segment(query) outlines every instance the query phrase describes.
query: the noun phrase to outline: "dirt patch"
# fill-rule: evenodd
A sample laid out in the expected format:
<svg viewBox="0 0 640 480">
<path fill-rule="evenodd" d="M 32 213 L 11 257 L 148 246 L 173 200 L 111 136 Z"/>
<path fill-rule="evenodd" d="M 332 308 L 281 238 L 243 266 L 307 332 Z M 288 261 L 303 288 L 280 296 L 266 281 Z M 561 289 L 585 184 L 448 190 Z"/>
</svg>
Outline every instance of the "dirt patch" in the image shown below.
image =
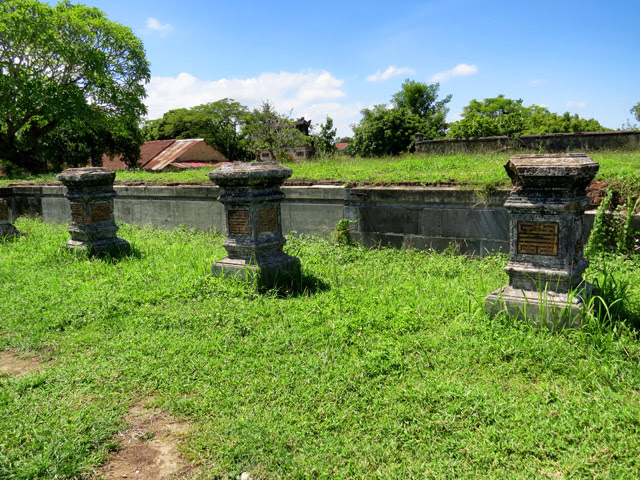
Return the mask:
<svg viewBox="0 0 640 480">
<path fill-rule="evenodd" d="M 19 376 L 36 370 L 43 364 L 38 356 L 24 357 L 18 356 L 14 351 L 2 351 L 0 354 L 0 376 Z"/>
<path fill-rule="evenodd" d="M 127 423 L 131 425 L 129 429 L 119 434 L 117 440 L 120 448 L 112 457 L 97 473 L 93 479 L 127 479 L 146 480 L 185 479 L 188 473 L 195 468 L 181 457 L 178 449 L 179 441 L 190 430 L 190 425 L 184 422 L 177 421 L 156 408 L 149 408 L 139 404 L 131 409 L 126 418 Z"/>
</svg>

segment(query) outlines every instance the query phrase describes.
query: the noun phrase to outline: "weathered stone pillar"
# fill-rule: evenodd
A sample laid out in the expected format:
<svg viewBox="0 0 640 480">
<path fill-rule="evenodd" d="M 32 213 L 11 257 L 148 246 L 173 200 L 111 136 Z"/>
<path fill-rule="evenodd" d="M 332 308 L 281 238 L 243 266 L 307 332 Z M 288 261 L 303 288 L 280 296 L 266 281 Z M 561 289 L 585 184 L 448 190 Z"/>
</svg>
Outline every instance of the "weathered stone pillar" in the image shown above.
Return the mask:
<svg viewBox="0 0 640 480">
<path fill-rule="evenodd" d="M 599 165 L 584 154 L 557 154 L 553 155 L 516 155 L 504 166 L 515 187 L 504 204 L 510 215 L 510 260 L 505 269 L 509 276 L 509 284 L 486 297 L 486 311 L 492 315 L 505 310 L 511 315 L 525 317 L 536 324 L 546 325 L 550 328 L 579 325 L 582 306 L 582 297 L 589 287 L 583 281 L 583 274 L 589 264 L 583 256 L 583 214 L 590 203 L 586 195 L 586 187 L 597 173 Z"/>
<path fill-rule="evenodd" d="M 291 176 L 292 170 L 273 162 L 247 163 L 236 162 L 220 166 L 209 174 L 209 178 L 221 188 L 220 202 L 224 205 L 227 224 L 227 238 L 224 243 L 228 256 L 215 263 L 212 268 L 213 275 L 237 275 L 249 279 L 257 278 L 264 286 L 272 286 L 282 279 L 300 274 L 300 259 L 285 254 L 282 249 L 286 241 L 282 234 L 281 219 L 281 201 L 284 195 L 280 187 L 286 178 Z"/>
<path fill-rule="evenodd" d="M 5 188 L 0 188 L 0 240 L 12 238 L 20 234 L 20 230 L 16 229 L 12 222 L 14 221 L 14 209 L 13 192 L 12 188 L 9 187 Z"/>
<path fill-rule="evenodd" d="M 113 186 L 116 174 L 107 168 L 93 168 L 70 168 L 57 175 L 57 180 L 61 181 L 67 188 L 66 198 L 69 200 L 71 208 L 71 223 L 69 229 L 72 238 L 63 246 L 72 250 L 85 250 L 93 254 L 108 253 L 112 254 L 129 251 L 130 247 L 128 242 L 115 236 L 118 229 L 113 214 L 113 199 L 116 195 Z"/>
</svg>

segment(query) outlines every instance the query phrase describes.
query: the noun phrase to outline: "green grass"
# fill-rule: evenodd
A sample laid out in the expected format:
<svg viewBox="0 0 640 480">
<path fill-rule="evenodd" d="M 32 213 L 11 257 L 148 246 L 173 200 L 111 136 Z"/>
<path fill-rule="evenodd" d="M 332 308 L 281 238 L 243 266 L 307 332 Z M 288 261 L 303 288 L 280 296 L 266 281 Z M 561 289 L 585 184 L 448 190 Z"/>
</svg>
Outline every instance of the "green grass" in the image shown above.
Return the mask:
<svg viewBox="0 0 640 480">
<path fill-rule="evenodd" d="M 510 188 L 510 182 L 503 167 L 511 155 L 506 154 L 487 154 L 444 156 L 407 155 L 398 157 L 366 158 L 355 158 L 340 156 L 329 158 L 320 158 L 309 161 L 285 163 L 293 169 L 292 180 L 316 181 L 329 180 L 344 184 L 361 183 L 370 184 L 403 183 L 407 182 L 427 185 L 456 183 L 465 188 Z M 600 171 L 596 179 L 621 182 L 640 192 L 640 152 L 591 152 L 591 157 L 600 163 Z M 186 182 L 208 183 L 209 167 L 181 172 L 152 173 L 141 171 L 123 171 L 117 172 L 116 182 L 141 182 L 147 184 Z M 49 182 L 55 181 L 54 175 L 24 179 L 28 181 Z M 7 185 L 17 179 L 0 179 L 0 186 Z"/>
<path fill-rule="evenodd" d="M 640 474 L 640 346 L 634 333 L 622 323 L 611 325 L 595 322 L 583 330 L 553 335 L 501 317 L 490 320 L 484 313 L 484 296 L 506 283 L 504 254 L 478 259 L 428 252 L 341 246 L 308 237 L 290 239 L 286 251 L 300 258 L 305 272 L 318 286 L 310 293 L 285 297 L 270 293 L 258 294 L 250 285 L 210 276 L 211 263 L 224 256 L 221 237 L 184 229 L 169 232 L 123 224 L 118 234 L 132 243 L 135 254 L 115 261 L 73 255 L 59 247 L 68 237 L 65 227 L 20 218 L 15 224 L 28 235 L 0 246 L 0 281 L 2 285 L 0 349 L 39 354 L 47 361 L 42 371 L 18 377 L 0 377 L 0 479 L 31 479 L 76 478 L 88 473 L 107 456 L 129 406 L 145 398 L 194 426 L 184 445 L 185 454 L 200 466 L 202 479 L 234 478 L 246 470 L 256 478 L 370 479 L 375 478 L 638 478 Z M 614 278 L 628 286 L 619 310 L 629 321 L 640 318 L 639 258 L 595 257 L 588 278 Z"/>
</svg>

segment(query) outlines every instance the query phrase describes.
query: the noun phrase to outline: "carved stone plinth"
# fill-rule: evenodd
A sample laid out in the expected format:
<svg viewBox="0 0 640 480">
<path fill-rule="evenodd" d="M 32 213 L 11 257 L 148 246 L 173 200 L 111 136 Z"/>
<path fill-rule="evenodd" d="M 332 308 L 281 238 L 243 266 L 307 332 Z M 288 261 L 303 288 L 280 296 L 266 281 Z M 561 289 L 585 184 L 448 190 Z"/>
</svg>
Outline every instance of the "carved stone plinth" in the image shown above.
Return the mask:
<svg viewBox="0 0 640 480">
<path fill-rule="evenodd" d="M 66 198 L 70 201 L 71 215 L 71 223 L 69 229 L 71 237 L 63 246 L 72 250 L 85 250 L 92 254 L 110 253 L 109 254 L 126 252 L 131 248 L 128 242 L 116 236 L 118 228 L 115 222 L 113 212 L 115 192 L 113 186 L 116 174 L 107 168 L 70 168 L 57 175 L 57 180 L 61 181 L 67 188 Z"/>
<path fill-rule="evenodd" d="M 21 233 L 13 224 L 13 191 L 11 188 L 0 188 L 0 240 L 7 240 L 16 237 Z"/>
<path fill-rule="evenodd" d="M 229 255 L 212 266 L 213 275 L 236 275 L 248 279 L 258 278 L 263 285 L 270 286 L 278 282 L 278 279 L 298 275 L 300 270 L 300 259 L 285 254 L 282 249 L 286 241 L 282 234 L 280 206 L 284 194 L 280 188 L 285 179 L 292 175 L 292 170 L 273 162 L 247 163 L 237 162 L 221 166 L 209 174 L 209 178 L 221 188 L 220 202 L 224 205 L 227 223 L 227 237 L 223 245 Z"/>
<path fill-rule="evenodd" d="M 510 260 L 505 269 L 509 276 L 509 284 L 486 297 L 486 311 L 493 315 L 501 311 L 506 311 L 511 315 L 525 317 L 534 323 L 554 328 L 579 325 L 583 295 L 590 288 L 583 280 L 583 274 L 589 264 L 583 256 L 583 220 L 584 212 L 590 203 L 586 195 L 586 187 L 597 173 L 599 165 L 584 154 L 557 154 L 553 155 L 520 155 L 512 157 L 505 166 L 514 188 L 505 204 L 510 216 Z"/>
</svg>

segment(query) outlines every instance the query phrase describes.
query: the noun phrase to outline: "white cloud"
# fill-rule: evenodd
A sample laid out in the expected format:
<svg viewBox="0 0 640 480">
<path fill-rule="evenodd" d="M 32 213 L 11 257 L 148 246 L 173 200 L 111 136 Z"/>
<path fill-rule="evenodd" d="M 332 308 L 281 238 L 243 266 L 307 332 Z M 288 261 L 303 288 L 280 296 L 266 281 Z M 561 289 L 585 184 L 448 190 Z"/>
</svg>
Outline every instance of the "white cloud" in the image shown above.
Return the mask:
<svg viewBox="0 0 640 480">
<path fill-rule="evenodd" d="M 166 34 L 174 28 L 170 24 L 166 24 L 162 25 L 156 18 L 150 17 L 147 20 L 147 28 L 153 31 L 160 32 L 162 36 Z"/>
<path fill-rule="evenodd" d="M 251 108 L 259 106 L 262 102 L 267 100 L 273 104 L 277 111 L 297 117 L 304 116 L 316 125 L 324 122 L 326 114 L 332 117 L 340 135 L 349 135 L 349 124 L 359 120 L 360 104 L 352 104 L 336 101 L 346 97 L 343 87 L 344 81 L 335 77 L 326 71 L 302 71 L 297 73 L 285 72 L 276 73 L 267 72 L 251 78 L 225 78 L 213 81 L 201 80 L 187 73 L 181 73 L 176 77 L 152 77 L 147 87 L 147 97 L 145 101 L 149 118 L 159 118 L 169 110 L 177 108 L 188 108 L 226 98 L 231 98 Z"/>
<path fill-rule="evenodd" d="M 568 101 L 566 104 L 566 108 L 577 109 L 579 110 L 587 107 L 587 103 L 583 101 Z"/>
<path fill-rule="evenodd" d="M 535 87 L 544 85 L 548 83 L 549 82 L 545 79 L 535 79 L 528 82 L 529 87 L 530 86 Z"/>
<path fill-rule="evenodd" d="M 415 74 L 415 71 L 413 69 L 406 67 L 398 68 L 394 66 L 390 66 L 383 72 L 377 71 L 376 73 L 368 76 L 366 80 L 370 82 L 378 82 L 386 80 L 392 77 L 401 75 L 410 74 Z"/>
<path fill-rule="evenodd" d="M 431 77 L 431 81 L 438 82 L 442 82 L 447 80 L 452 77 L 472 75 L 477 73 L 478 69 L 476 65 L 458 64 L 453 68 L 447 71 L 440 72 L 435 74 Z"/>
</svg>

